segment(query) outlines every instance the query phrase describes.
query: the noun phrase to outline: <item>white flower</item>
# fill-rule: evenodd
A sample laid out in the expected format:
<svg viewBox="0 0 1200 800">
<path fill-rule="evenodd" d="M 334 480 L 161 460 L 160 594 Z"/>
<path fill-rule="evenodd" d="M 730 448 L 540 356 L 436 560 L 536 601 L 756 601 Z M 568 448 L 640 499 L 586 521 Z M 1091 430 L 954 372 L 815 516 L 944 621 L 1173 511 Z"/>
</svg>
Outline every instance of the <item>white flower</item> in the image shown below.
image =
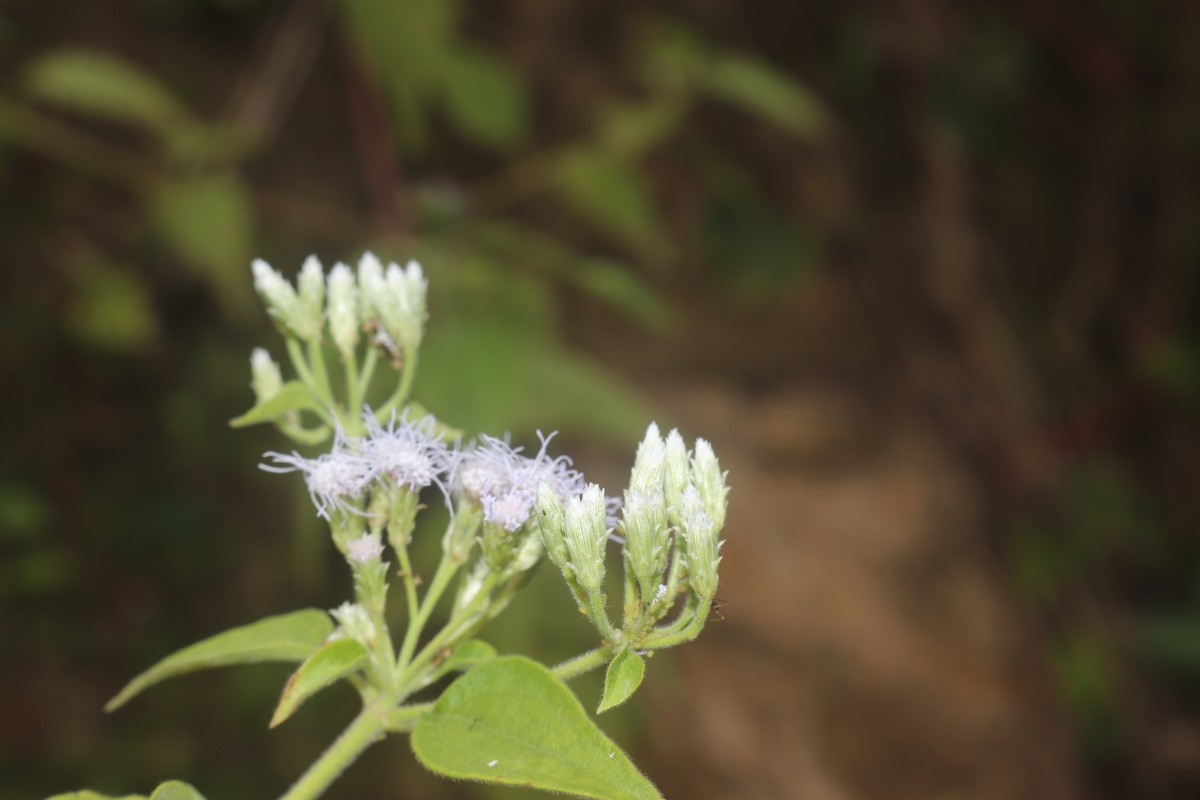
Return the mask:
<svg viewBox="0 0 1200 800">
<path fill-rule="evenodd" d="M 366 513 L 354 505 L 360 500 L 374 476 L 370 464 L 361 454 L 350 451 L 344 438 L 339 435 L 335 440 L 332 451 L 315 458 L 306 458 L 295 452 L 291 454 L 268 452 L 264 455 L 274 460 L 274 464 L 260 464 L 260 468 L 268 472 L 283 473 L 299 471 L 304 473 L 307 487 L 319 516 L 329 519 L 329 508 L 361 514 Z"/>
<path fill-rule="evenodd" d="M 449 490 L 442 477 L 451 473 L 456 462 L 456 453 L 447 446 L 436 432 L 436 420 L 430 415 L 414 422 L 394 414 L 386 429 L 379 423 L 369 408 L 363 415 L 369 434 L 362 447 L 362 454 L 375 474 L 387 477 L 398 486 L 405 486 L 414 491 L 434 484 L 441 490 L 449 506 Z"/>
<path fill-rule="evenodd" d="M 427 283 L 419 263 L 410 260 L 404 268 L 390 262 L 385 270 L 379 259 L 371 253 L 365 253 L 359 263 L 358 278 L 363 324 L 378 322 L 380 331 L 387 339 L 406 348 L 415 348 L 421 343 L 426 316 Z"/>
</svg>

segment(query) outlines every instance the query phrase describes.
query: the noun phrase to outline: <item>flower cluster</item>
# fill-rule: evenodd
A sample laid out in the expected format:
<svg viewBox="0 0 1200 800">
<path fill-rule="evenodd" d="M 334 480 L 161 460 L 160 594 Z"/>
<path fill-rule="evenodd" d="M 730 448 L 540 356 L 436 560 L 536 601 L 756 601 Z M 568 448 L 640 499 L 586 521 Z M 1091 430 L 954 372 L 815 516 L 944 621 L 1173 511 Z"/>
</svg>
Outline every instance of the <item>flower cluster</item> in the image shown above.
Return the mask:
<svg viewBox="0 0 1200 800">
<path fill-rule="evenodd" d="M 437 432 L 436 423 L 430 415 L 414 422 L 404 417 L 394 417 L 388 426 L 381 425 L 369 410 L 363 416 L 369 434 L 362 438 L 351 438 L 339 433 L 331 451 L 314 458 L 307 458 L 296 452 L 289 454 L 268 452 L 264 455 L 274 463 L 259 465 L 263 470 L 277 473 L 302 472 L 318 515 L 330 520 L 330 510 L 366 515 L 364 500 L 369 489 L 376 487 L 386 490 L 403 488 L 416 493 L 433 484 L 447 493 L 444 477 L 451 473 L 457 460 L 457 452 L 447 444 Z"/>
<path fill-rule="evenodd" d="M 360 329 L 373 330 L 381 343 L 399 357 L 400 350 L 415 350 L 422 340 L 426 316 L 427 281 L 419 264 L 411 260 L 404 268 L 393 262 L 385 267 L 378 257 L 368 252 L 361 257 L 356 275 L 346 264 L 336 263 L 326 279 L 321 262 L 313 255 L 304 262 L 295 287 L 265 261 L 257 258 L 252 265 L 255 286 L 270 314 L 288 335 L 309 343 L 319 343 L 327 321 L 332 339 L 344 358 L 350 358 L 359 341 Z"/>
</svg>

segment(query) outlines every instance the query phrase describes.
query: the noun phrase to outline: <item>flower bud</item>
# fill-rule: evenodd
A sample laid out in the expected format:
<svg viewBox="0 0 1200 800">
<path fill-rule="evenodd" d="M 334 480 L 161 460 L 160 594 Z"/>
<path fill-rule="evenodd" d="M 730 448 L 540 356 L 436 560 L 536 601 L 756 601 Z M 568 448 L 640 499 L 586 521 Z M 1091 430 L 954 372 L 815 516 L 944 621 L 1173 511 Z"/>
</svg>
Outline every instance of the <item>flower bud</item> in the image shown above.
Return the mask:
<svg viewBox="0 0 1200 800">
<path fill-rule="evenodd" d="M 725 474 L 721 470 L 711 445 L 705 439 L 697 439 L 691 463 L 691 471 L 692 481 L 699 493 L 705 511 L 718 531 L 723 527 L 726 515 L 728 488 L 725 483 Z"/>
<path fill-rule="evenodd" d="M 360 324 L 358 301 L 358 291 L 353 273 L 345 264 L 339 263 L 334 266 L 329 275 L 327 285 L 329 325 L 333 340 L 345 359 L 352 358 L 359 338 Z"/>
<path fill-rule="evenodd" d="M 365 608 L 358 604 L 346 602 L 330 612 L 346 635 L 369 649 L 373 646 L 377 636 L 375 626 Z"/>
<path fill-rule="evenodd" d="M 347 557 L 349 561 L 359 564 L 365 564 L 379 560 L 383 552 L 383 547 L 380 537 L 376 534 L 365 533 L 360 537 L 350 541 L 347 548 Z"/>
<path fill-rule="evenodd" d="M 529 532 L 522 543 L 516 548 L 513 558 L 506 571 L 506 575 L 515 575 L 529 570 L 539 561 L 545 551 L 542 538 L 537 532 Z"/>
<path fill-rule="evenodd" d="M 396 263 L 389 264 L 385 276 L 386 291 L 373 299 L 382 324 L 389 335 L 400 345 L 407 348 L 416 348 L 421 342 L 426 315 L 426 303 L 427 285 L 420 266 L 416 261 L 410 261 L 403 270 Z"/>
<path fill-rule="evenodd" d="M 638 447 L 631 475 L 630 488 L 637 491 L 650 492 L 661 492 L 664 470 L 665 448 L 656 423 L 650 423 L 644 438 Z"/>
<path fill-rule="evenodd" d="M 257 402 L 262 403 L 274 396 L 281 389 L 283 381 L 279 365 L 274 361 L 266 350 L 262 348 L 255 348 L 251 355 L 252 386 Z"/>
<path fill-rule="evenodd" d="M 665 445 L 663 486 L 669 522 L 678 527 L 680 523 L 680 508 L 683 492 L 690 481 L 690 467 L 689 454 L 682 438 L 677 429 L 672 429 L 666 438 Z"/>
<path fill-rule="evenodd" d="M 379 259 L 372 253 L 366 251 L 360 259 L 358 267 L 359 311 L 361 324 L 367 325 L 376 320 L 378 313 L 375 303 L 375 299 L 383 295 L 386 290 L 383 277 L 383 268 Z"/>
<path fill-rule="evenodd" d="M 261 259 L 255 259 L 252 264 L 255 285 L 269 313 L 288 333 L 306 341 L 311 341 L 320 337 L 320 317 L 312 318 L 307 314 L 293 286 L 268 264 Z"/>
<path fill-rule="evenodd" d="M 646 491 L 633 488 L 625 492 L 625 502 L 622 510 L 626 557 L 633 573 L 642 587 L 657 586 L 666 567 L 670 541 L 670 532 L 667 522 L 665 501 L 662 491 Z"/>
<path fill-rule="evenodd" d="M 324 309 L 325 293 L 325 280 L 322 265 L 315 255 L 310 255 L 303 264 L 297 280 L 299 305 L 306 320 L 315 320 L 319 336 Z"/>
<path fill-rule="evenodd" d="M 605 526 L 606 513 L 604 491 L 595 484 L 588 484 L 582 495 L 569 498 L 564 509 L 566 542 L 572 568 L 581 587 L 589 594 L 595 594 L 600 592 L 605 570 L 605 549 L 609 531 Z"/>
<path fill-rule="evenodd" d="M 689 583 L 702 600 L 709 601 L 715 594 L 718 583 L 718 569 L 721 558 L 718 554 L 723 542 L 717 540 L 718 527 L 705 510 L 705 503 L 695 486 L 689 485 L 684 493 L 682 503 L 682 528 L 685 541 Z"/>
<path fill-rule="evenodd" d="M 567 546 L 564 538 L 565 514 L 561 500 L 557 492 L 543 481 L 539 486 L 536 501 L 536 515 L 547 553 L 551 561 L 561 569 L 567 564 L 569 557 Z"/>
</svg>

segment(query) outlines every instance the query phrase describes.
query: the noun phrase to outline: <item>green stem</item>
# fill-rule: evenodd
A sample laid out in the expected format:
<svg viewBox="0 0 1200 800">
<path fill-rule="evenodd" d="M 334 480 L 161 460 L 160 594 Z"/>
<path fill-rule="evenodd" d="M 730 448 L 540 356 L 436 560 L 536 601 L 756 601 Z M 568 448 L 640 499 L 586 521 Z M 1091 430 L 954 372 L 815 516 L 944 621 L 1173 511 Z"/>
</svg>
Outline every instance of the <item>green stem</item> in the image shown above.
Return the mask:
<svg viewBox="0 0 1200 800">
<path fill-rule="evenodd" d="M 297 340 L 289 336 L 287 340 L 287 351 L 293 367 L 301 381 L 313 394 L 317 402 L 317 407 L 313 410 L 330 426 L 336 428 L 338 424 L 334 418 L 331 402 L 322 395 Z"/>
<path fill-rule="evenodd" d="M 457 569 L 457 565 L 444 553 L 430 586 L 419 608 L 414 605 L 410 608 L 414 612 L 410 619 L 410 623 L 401 647 L 398 664 L 398 668 L 403 671 L 408 667 L 424 627 Z"/>
<path fill-rule="evenodd" d="M 351 396 L 351 403 L 354 408 L 360 408 L 363 404 L 378 362 L 378 347 L 372 343 L 368 349 L 358 381 Z"/>
<path fill-rule="evenodd" d="M 552 674 L 561 680 L 565 681 L 606 664 L 612 656 L 612 646 L 603 646 L 589 651 L 559 664 L 551 669 Z"/>
<path fill-rule="evenodd" d="M 618 635 L 607 615 L 607 611 L 604 605 L 604 596 L 602 592 L 589 593 L 587 599 L 589 614 L 600 633 L 602 638 L 610 643 L 616 643 Z"/>
<path fill-rule="evenodd" d="M 417 357 L 417 348 L 409 346 L 404 348 L 402 369 L 399 383 L 392 395 L 376 410 L 376 415 L 381 421 L 394 409 L 400 406 L 407 400 L 411 390 L 416 371 Z"/>
<path fill-rule="evenodd" d="M 313 376 L 316 382 L 319 394 L 327 405 L 332 408 L 335 406 L 331 384 L 329 379 L 322 348 L 318 339 L 308 342 L 309 360 L 313 370 Z M 354 412 L 350 410 L 350 416 Z"/>
<path fill-rule="evenodd" d="M 320 795 L 364 750 L 381 737 L 385 731 L 387 720 L 386 713 L 375 707 L 365 707 L 338 738 L 283 796 L 280 800 L 312 800 Z"/>
<path fill-rule="evenodd" d="M 352 422 L 354 430 L 348 432 L 352 435 L 362 435 L 362 423 L 360 417 L 360 403 L 356 402 L 356 390 L 358 381 L 357 374 L 357 356 L 352 352 L 348 355 L 343 355 L 343 361 L 346 390 L 347 410 L 347 416 Z"/>
<path fill-rule="evenodd" d="M 421 716 L 433 710 L 434 702 L 425 703 L 401 706 L 390 710 L 386 713 L 384 723 L 386 729 L 390 732 L 411 732 L 415 727 Z"/>
<path fill-rule="evenodd" d="M 476 596 L 464 607 L 454 614 L 444 627 L 414 656 L 400 675 L 399 684 L 402 690 L 407 689 L 428 661 L 445 647 L 450 645 L 460 636 L 470 632 L 472 625 L 487 617 L 487 606 L 492 602 L 490 596 L 497 582 L 497 576 L 493 573 L 488 575 Z"/>
<path fill-rule="evenodd" d="M 688 624 L 681 630 L 674 632 L 669 630 L 653 633 L 638 645 L 645 649 L 663 649 L 681 644 L 696 638 L 705 626 L 712 603 L 711 599 L 700 599 L 697 605 L 693 616 Z"/>
</svg>

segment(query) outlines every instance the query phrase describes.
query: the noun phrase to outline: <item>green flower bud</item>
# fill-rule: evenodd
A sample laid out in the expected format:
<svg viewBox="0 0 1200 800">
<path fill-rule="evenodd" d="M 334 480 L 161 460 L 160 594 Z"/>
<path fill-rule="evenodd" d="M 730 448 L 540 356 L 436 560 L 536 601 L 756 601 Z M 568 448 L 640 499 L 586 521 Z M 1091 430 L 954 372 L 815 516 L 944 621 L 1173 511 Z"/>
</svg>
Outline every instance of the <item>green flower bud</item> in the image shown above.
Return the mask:
<svg viewBox="0 0 1200 800">
<path fill-rule="evenodd" d="M 421 342 L 426 315 L 426 303 L 427 285 L 420 266 L 416 261 L 410 261 L 403 270 L 396 264 L 389 264 L 384 279 L 386 290 L 373 299 L 381 321 L 388 334 L 401 346 L 416 348 Z"/>
<path fill-rule="evenodd" d="M 359 312 L 361 325 L 369 325 L 377 319 L 378 313 L 375 303 L 375 298 L 382 296 L 386 291 L 383 275 L 383 268 L 381 262 L 373 253 L 367 252 L 361 257 L 358 267 Z"/>
<path fill-rule="evenodd" d="M 564 535 L 565 514 L 561 500 L 557 492 L 543 481 L 539 486 L 536 501 L 536 516 L 546 550 L 551 561 L 561 569 L 568 565 L 569 555 Z"/>
<path fill-rule="evenodd" d="M 588 484 L 582 495 L 569 498 L 565 506 L 565 538 L 572 568 L 581 587 L 589 594 L 600 593 L 605 571 L 605 550 L 609 532 L 606 526 L 605 494 L 597 484 Z"/>
<path fill-rule="evenodd" d="M 662 491 L 644 491 L 634 488 L 625 492 L 625 503 L 622 511 L 626 558 L 645 595 L 651 588 L 656 589 L 666 567 L 670 542 L 670 530 L 667 523 L 666 506 Z M 644 600 L 654 599 L 652 594 Z"/>
<path fill-rule="evenodd" d="M 251 366 L 252 378 L 251 383 L 257 402 L 262 403 L 274 396 L 281 389 L 283 382 L 280 368 L 264 348 L 255 348 L 251 355 Z"/>
<path fill-rule="evenodd" d="M 330 612 L 335 619 L 346 636 L 358 642 L 368 649 L 372 648 L 377 636 L 377 631 L 366 609 L 355 603 L 346 602 Z"/>
<path fill-rule="evenodd" d="M 656 492 L 661 491 L 663 479 L 665 452 L 665 448 L 656 423 L 650 423 L 645 436 L 639 445 L 631 475 L 630 488 L 637 491 L 648 492 Z"/>
<path fill-rule="evenodd" d="M 726 515 L 728 488 L 725 483 L 726 473 L 722 472 L 711 445 L 705 439 L 697 439 L 691 465 L 692 482 L 696 487 L 703 502 L 703 506 L 718 532 L 723 527 Z"/>
<path fill-rule="evenodd" d="M 315 324 L 316 329 L 315 338 L 319 338 L 323 322 L 325 291 L 325 280 L 322 266 L 319 260 L 314 256 L 310 255 L 303 264 L 297 280 L 299 305 L 307 324 Z"/>
<path fill-rule="evenodd" d="M 717 539 L 718 527 L 705 510 L 705 503 L 699 491 L 690 484 L 684 492 L 682 503 L 682 528 L 685 541 L 689 583 L 698 596 L 705 601 L 711 600 L 715 594 L 718 583 L 719 551 L 724 543 Z"/>
<path fill-rule="evenodd" d="M 282 326 L 287 333 L 307 341 L 320 337 L 320 319 L 313 320 L 307 315 L 293 286 L 268 264 L 261 259 L 255 259 L 252 263 L 255 287 L 262 298 L 269 314 Z"/>
<path fill-rule="evenodd" d="M 359 338 L 360 322 L 358 303 L 358 291 L 353 273 L 345 264 L 339 263 L 334 266 L 329 275 L 327 283 L 329 325 L 333 340 L 345 359 L 352 358 Z"/>
<path fill-rule="evenodd" d="M 690 480 L 690 457 L 682 437 L 676 429 L 672 429 L 665 440 L 664 473 L 663 485 L 669 522 L 677 527 L 681 525 L 680 507 L 683 493 Z"/>
</svg>

